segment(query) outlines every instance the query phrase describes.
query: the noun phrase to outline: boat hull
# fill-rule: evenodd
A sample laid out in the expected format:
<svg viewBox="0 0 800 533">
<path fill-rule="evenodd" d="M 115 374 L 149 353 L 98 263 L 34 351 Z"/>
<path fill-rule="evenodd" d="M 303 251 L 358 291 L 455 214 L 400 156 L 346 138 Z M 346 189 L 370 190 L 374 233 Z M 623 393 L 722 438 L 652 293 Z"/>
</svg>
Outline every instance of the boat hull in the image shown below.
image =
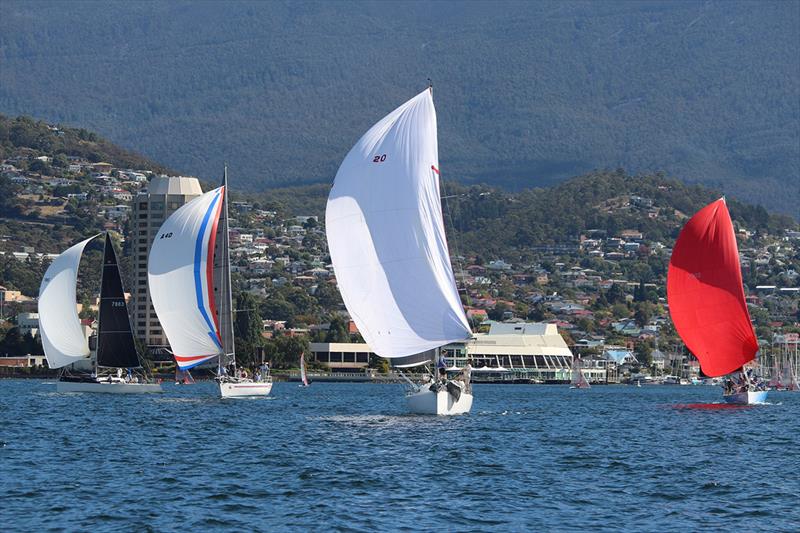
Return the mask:
<svg viewBox="0 0 800 533">
<path fill-rule="evenodd" d="M 423 389 L 416 392 L 409 393 L 406 398 L 408 409 L 411 413 L 429 415 L 456 415 L 469 413 L 471 409 L 473 401 L 473 395 L 463 391 L 457 401 L 447 390 L 443 389 L 436 392 L 429 390 L 426 386 Z"/>
<path fill-rule="evenodd" d="M 747 392 L 743 392 L 724 395 L 723 396 L 724 401 L 729 404 L 749 405 L 756 404 L 762 404 L 766 402 L 767 395 L 768 391 L 751 391 Z"/>
<path fill-rule="evenodd" d="M 243 398 L 262 397 L 270 394 L 272 387 L 272 382 L 223 382 L 219 384 L 220 390 L 220 394 L 222 398 Z"/>
<path fill-rule="evenodd" d="M 155 393 L 163 392 L 161 385 L 156 383 L 134 383 L 114 382 L 108 383 L 98 382 L 62 381 L 58 381 L 56 385 L 57 392 L 62 393 L 76 392 L 99 393 L 128 394 Z"/>
</svg>

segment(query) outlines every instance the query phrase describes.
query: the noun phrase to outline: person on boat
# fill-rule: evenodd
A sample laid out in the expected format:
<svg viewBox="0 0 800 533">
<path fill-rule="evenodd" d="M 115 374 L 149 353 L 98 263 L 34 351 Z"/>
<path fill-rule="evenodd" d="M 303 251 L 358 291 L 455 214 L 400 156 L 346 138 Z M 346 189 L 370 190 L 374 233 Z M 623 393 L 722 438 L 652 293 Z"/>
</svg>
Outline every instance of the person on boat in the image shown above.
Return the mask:
<svg viewBox="0 0 800 533">
<path fill-rule="evenodd" d="M 472 368 L 469 362 L 468 361 L 462 370 L 461 376 L 463 381 L 467 384 L 470 382 L 471 376 L 471 372 Z"/>
<path fill-rule="evenodd" d="M 444 359 L 440 354 L 437 359 L 438 379 L 444 382 L 447 378 L 446 364 Z"/>
</svg>

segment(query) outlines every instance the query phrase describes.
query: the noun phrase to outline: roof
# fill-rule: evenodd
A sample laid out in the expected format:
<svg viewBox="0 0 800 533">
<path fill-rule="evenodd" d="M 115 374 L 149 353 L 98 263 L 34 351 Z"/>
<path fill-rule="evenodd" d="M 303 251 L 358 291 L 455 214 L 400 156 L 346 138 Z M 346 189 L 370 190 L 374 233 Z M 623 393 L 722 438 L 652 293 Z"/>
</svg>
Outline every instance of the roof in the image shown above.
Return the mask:
<svg viewBox="0 0 800 533">
<path fill-rule="evenodd" d="M 204 194 L 196 177 L 167 177 L 159 176 L 152 179 L 148 187 L 148 193 L 153 194 L 186 195 L 199 195 Z"/>
<path fill-rule="evenodd" d="M 604 355 L 608 358 L 614 360 L 617 364 L 621 364 L 625 362 L 628 358 L 634 358 L 633 354 L 628 350 L 605 350 Z"/>
</svg>

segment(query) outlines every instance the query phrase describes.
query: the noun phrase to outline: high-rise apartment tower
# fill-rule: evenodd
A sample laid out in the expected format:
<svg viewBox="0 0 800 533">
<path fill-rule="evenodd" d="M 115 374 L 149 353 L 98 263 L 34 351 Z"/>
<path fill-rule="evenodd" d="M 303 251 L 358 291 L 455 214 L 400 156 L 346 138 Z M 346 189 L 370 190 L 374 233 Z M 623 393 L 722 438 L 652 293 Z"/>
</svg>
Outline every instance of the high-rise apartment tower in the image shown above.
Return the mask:
<svg viewBox="0 0 800 533">
<path fill-rule="evenodd" d="M 202 190 L 197 179 L 193 177 L 154 177 L 148 185 L 147 190 L 141 192 L 135 197 L 131 225 L 131 249 L 133 261 L 133 284 L 130 289 L 133 301 L 132 312 L 135 335 L 146 343 L 156 355 L 169 345 L 151 302 L 147 280 L 147 264 L 150 247 L 161 225 L 170 214 L 186 203 L 202 194 Z"/>
</svg>

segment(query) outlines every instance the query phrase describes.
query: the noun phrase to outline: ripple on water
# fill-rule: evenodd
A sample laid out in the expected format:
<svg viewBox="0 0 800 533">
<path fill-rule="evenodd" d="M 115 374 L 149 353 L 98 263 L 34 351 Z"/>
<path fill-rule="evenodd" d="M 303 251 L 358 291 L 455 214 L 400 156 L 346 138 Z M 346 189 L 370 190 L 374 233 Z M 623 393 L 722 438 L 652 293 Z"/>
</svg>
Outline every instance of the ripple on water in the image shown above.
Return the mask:
<svg viewBox="0 0 800 533">
<path fill-rule="evenodd" d="M 498 530 L 641 530 L 677 531 L 713 529 L 793 530 L 800 518 L 795 495 L 800 493 L 795 460 L 800 438 L 800 395 L 786 393 L 768 405 L 736 409 L 719 402 L 719 390 L 709 387 L 595 387 L 590 394 L 571 394 L 565 387 L 476 385 L 475 412 L 468 416 L 437 418 L 403 414 L 399 387 L 390 385 L 316 384 L 307 389 L 277 382 L 270 400 L 221 401 L 212 382 L 181 388 L 166 386 L 164 394 L 137 398 L 54 393 L 34 381 L 0 381 L 0 523 L 13 523 L 11 530 L 252 530 L 256 531 L 349 529 L 354 531 L 439 529 L 473 531 Z"/>
</svg>

